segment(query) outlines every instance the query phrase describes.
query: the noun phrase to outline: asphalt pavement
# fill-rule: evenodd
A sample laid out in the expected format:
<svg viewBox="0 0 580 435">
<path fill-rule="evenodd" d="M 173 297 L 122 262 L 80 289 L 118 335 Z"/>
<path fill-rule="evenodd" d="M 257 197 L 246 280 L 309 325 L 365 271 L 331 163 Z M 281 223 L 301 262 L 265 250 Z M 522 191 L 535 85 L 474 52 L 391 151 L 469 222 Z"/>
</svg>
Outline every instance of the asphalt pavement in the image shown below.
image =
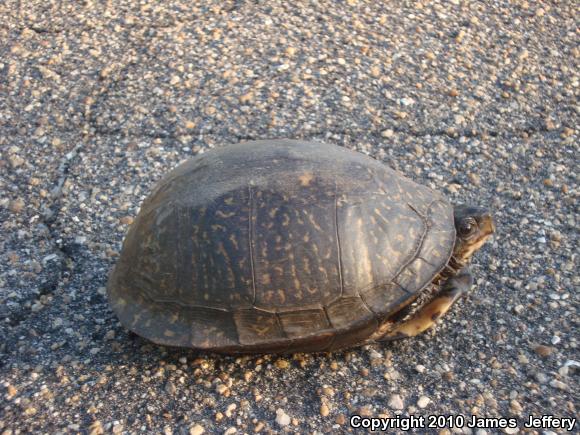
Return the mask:
<svg viewBox="0 0 580 435">
<path fill-rule="evenodd" d="M 350 417 L 424 417 L 435 424 L 415 431 L 442 434 L 567 433 L 556 427 L 523 428 L 531 416 L 578 417 L 579 258 L 579 52 L 578 5 L 576 1 L 199 1 L 4 1 L 0 4 L 0 434 L 137 433 L 192 434 L 211 433 L 344 433 L 352 430 Z M 123 237 L 154 183 L 180 162 L 206 150 L 248 139 L 289 138 L 328 142 L 366 153 L 458 203 L 472 203 L 493 209 L 498 233 L 474 258 L 475 287 L 434 330 L 414 339 L 329 354 L 244 357 L 219 356 L 157 346 L 128 332 L 118 323 L 105 298 L 106 279 L 119 254 Z M 467 428 L 471 416 L 516 419 L 518 428 Z M 464 418 L 441 421 L 432 416 L 453 414 Z"/>
</svg>

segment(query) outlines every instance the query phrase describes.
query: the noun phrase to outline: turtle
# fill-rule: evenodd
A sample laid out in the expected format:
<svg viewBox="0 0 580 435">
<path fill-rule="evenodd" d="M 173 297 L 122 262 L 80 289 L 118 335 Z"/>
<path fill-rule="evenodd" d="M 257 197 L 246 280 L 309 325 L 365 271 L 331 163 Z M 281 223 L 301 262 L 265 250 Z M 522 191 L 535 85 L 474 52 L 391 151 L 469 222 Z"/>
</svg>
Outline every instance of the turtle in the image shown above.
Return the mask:
<svg viewBox="0 0 580 435">
<path fill-rule="evenodd" d="M 494 220 L 486 207 L 453 205 L 438 192 L 413 181 L 371 157 L 335 144 L 289 140 L 258 140 L 214 148 L 185 161 L 161 179 L 145 199 L 123 242 L 122 250 L 107 283 L 107 297 L 120 322 L 131 331 L 159 345 L 195 348 L 201 351 L 236 354 L 314 352 L 326 352 L 414 336 L 432 327 L 474 283 L 468 264 L 471 257 L 495 231 Z"/>
</svg>

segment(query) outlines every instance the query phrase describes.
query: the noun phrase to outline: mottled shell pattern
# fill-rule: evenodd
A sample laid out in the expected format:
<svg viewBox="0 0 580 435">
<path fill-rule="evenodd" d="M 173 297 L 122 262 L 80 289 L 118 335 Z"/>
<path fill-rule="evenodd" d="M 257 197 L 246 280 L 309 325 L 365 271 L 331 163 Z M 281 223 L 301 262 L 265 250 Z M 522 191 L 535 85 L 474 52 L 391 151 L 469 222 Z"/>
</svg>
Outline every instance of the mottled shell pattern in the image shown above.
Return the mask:
<svg viewBox="0 0 580 435">
<path fill-rule="evenodd" d="M 108 296 L 114 310 L 126 328 L 159 344 L 226 352 L 265 352 L 328 351 L 365 342 L 391 314 L 413 301 L 447 263 L 454 246 L 453 207 L 437 192 L 417 184 L 368 156 L 340 147 L 320 143 L 285 140 L 266 140 L 237 144 L 208 151 L 178 166 L 159 182 L 144 203 L 123 244 L 122 254 L 109 280 Z"/>
</svg>

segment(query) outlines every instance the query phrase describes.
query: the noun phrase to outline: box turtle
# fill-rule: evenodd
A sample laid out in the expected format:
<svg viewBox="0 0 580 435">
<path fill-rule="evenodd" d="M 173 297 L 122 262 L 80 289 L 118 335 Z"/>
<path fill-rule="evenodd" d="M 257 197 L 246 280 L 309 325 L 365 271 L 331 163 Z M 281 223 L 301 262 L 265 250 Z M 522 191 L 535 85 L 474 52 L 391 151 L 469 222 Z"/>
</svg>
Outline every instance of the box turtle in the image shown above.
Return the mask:
<svg viewBox="0 0 580 435">
<path fill-rule="evenodd" d="M 329 351 L 367 343 L 413 336 L 431 327 L 473 283 L 465 263 L 495 230 L 491 214 L 483 208 L 451 205 L 442 195 L 410 180 L 368 156 L 340 147 L 321 143 L 286 140 L 262 140 L 213 149 L 183 163 L 163 178 L 149 195 L 128 232 L 117 264 L 108 281 L 108 299 L 122 324 L 134 332 L 158 344 L 232 353 L 308 352 Z"/>
</svg>

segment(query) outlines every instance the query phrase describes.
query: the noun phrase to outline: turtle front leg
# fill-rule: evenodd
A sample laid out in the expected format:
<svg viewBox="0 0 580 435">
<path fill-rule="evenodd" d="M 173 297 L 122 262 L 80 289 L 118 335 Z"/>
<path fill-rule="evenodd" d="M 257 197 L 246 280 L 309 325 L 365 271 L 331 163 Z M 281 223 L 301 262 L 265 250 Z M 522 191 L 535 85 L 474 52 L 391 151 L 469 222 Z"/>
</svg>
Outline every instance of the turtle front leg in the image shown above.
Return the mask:
<svg viewBox="0 0 580 435">
<path fill-rule="evenodd" d="M 392 330 L 377 340 L 379 341 L 389 341 L 396 340 L 417 335 L 432 327 L 438 319 L 442 317 L 460 297 L 469 291 L 473 284 L 473 277 L 469 269 L 465 268 L 456 275 L 448 279 L 445 283 L 440 293 L 432 300 L 424 306 L 412 317 L 406 321 L 398 325 Z"/>
</svg>

